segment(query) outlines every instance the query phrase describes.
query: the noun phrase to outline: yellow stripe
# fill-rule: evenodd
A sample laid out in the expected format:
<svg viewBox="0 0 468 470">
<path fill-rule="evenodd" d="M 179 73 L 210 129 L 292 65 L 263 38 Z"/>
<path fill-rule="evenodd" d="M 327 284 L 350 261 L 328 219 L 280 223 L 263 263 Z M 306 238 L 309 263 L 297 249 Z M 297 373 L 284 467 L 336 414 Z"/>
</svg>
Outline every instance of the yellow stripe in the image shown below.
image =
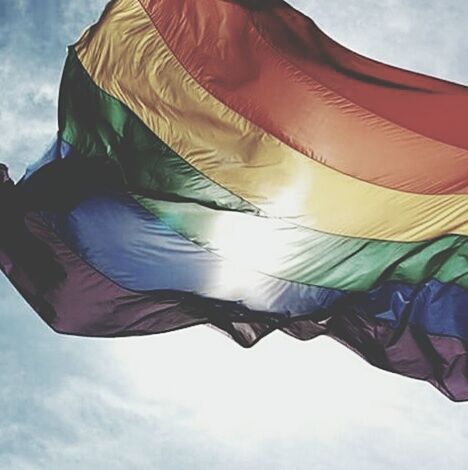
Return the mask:
<svg viewBox="0 0 468 470">
<path fill-rule="evenodd" d="M 170 50 L 137 0 L 117 0 L 112 3 L 99 23 L 85 33 L 76 47 L 81 62 L 97 85 L 124 103 L 134 112 L 169 146 L 192 165 L 216 182 L 272 215 L 286 218 L 292 222 L 324 232 L 354 237 L 403 241 L 418 241 L 436 237 L 449 233 L 468 235 L 468 197 L 464 195 L 420 195 L 384 188 L 344 175 L 309 158 L 275 138 L 229 108 L 204 90 L 184 69 Z"/>
</svg>

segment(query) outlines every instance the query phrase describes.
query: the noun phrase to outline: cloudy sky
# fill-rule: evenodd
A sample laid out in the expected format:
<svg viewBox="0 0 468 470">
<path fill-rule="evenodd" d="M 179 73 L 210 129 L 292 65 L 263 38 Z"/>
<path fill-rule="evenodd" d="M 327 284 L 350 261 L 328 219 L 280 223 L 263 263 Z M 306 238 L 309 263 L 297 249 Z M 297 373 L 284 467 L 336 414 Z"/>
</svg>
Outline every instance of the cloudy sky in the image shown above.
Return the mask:
<svg viewBox="0 0 468 470">
<path fill-rule="evenodd" d="M 468 405 L 454 404 L 426 384 L 376 370 L 339 345 L 323 337 L 305 344 L 280 334 L 271 335 L 251 350 L 244 350 L 215 331 L 204 327 L 148 338 L 100 340 L 58 336 L 47 328 L 2 276 L 0 280 L 0 469 L 67 469 L 248 470 L 339 470 L 438 469 L 465 470 L 468 459 Z M 0 0 L 0 160 L 9 164 L 15 177 L 20 176 L 26 164 L 38 158 L 55 133 L 57 92 L 66 44 L 73 42 L 85 26 L 96 19 L 106 0 Z M 465 0 L 297 0 L 292 3 L 314 18 L 327 33 L 356 51 L 393 64 L 468 84 L 468 40 L 465 33 L 468 4 Z"/>
</svg>

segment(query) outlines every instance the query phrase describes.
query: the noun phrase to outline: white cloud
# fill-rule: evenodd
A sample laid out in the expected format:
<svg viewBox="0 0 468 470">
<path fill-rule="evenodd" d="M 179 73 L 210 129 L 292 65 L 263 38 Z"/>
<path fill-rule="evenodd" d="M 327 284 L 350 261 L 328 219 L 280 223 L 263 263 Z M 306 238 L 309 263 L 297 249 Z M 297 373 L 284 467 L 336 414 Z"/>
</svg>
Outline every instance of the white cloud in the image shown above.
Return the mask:
<svg viewBox="0 0 468 470">
<path fill-rule="evenodd" d="M 330 3 L 319 0 L 296 0 L 291 3 L 313 18 L 324 30 L 336 40 L 360 53 L 394 65 L 441 77 L 442 78 L 468 84 L 468 65 L 466 59 L 468 52 L 468 46 L 465 36 L 465 29 L 462 19 L 468 16 L 468 3 L 458 0 L 448 0 L 441 2 L 422 0 L 384 0 L 377 2 L 370 0 L 349 1 L 345 0 L 334 0 Z"/>
<path fill-rule="evenodd" d="M 0 159 L 9 165 L 14 178 L 20 177 L 29 163 L 38 159 L 56 133 L 57 125 L 57 103 L 62 64 L 66 53 L 66 45 L 74 41 L 88 23 L 95 20 L 105 4 L 105 0 L 78 0 L 66 3 L 55 0 L 43 0 L 39 8 L 34 0 L 24 0 L 19 3 L 8 0 L 2 10 L 4 15 L 3 28 L 0 32 L 0 89 L 2 90 L 0 112 Z"/>
</svg>

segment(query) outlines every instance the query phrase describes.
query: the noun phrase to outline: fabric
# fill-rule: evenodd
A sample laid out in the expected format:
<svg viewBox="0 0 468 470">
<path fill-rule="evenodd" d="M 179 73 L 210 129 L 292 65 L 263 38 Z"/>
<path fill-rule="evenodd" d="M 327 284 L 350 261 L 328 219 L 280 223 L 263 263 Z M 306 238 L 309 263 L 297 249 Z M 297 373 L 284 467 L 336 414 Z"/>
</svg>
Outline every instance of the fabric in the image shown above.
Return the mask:
<svg viewBox="0 0 468 470">
<path fill-rule="evenodd" d="M 301 340 L 327 333 L 379 367 L 430 382 L 453 400 L 468 400 L 468 139 L 468 88 L 384 65 L 348 51 L 323 34 L 313 22 L 280 0 L 111 0 L 101 18 L 69 51 L 60 89 L 58 137 L 50 149 L 15 186 L 0 166 L 0 265 L 13 284 L 52 328 L 61 333 L 91 336 L 116 336 L 158 333 L 203 323 L 214 325 L 246 348 L 277 328 Z"/>
</svg>

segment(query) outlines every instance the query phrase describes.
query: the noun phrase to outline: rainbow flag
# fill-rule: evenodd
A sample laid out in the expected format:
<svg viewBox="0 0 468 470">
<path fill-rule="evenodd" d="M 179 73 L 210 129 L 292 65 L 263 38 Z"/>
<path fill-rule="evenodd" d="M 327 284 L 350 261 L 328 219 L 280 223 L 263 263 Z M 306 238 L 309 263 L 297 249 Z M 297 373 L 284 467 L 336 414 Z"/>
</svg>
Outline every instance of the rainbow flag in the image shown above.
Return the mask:
<svg viewBox="0 0 468 470">
<path fill-rule="evenodd" d="M 1 167 L 0 204 L 0 263 L 4 272 L 42 318 L 56 331 L 75 335 L 114 336 L 159 333 L 198 324 L 212 324 L 246 348 L 276 329 L 303 340 L 326 334 L 340 341 L 378 367 L 431 382 L 453 400 L 468 400 L 468 88 L 384 65 L 351 52 L 327 37 L 312 21 L 280 0 L 111 0 L 99 21 L 69 50 L 60 90 L 58 140 L 15 186 Z"/>
</svg>

